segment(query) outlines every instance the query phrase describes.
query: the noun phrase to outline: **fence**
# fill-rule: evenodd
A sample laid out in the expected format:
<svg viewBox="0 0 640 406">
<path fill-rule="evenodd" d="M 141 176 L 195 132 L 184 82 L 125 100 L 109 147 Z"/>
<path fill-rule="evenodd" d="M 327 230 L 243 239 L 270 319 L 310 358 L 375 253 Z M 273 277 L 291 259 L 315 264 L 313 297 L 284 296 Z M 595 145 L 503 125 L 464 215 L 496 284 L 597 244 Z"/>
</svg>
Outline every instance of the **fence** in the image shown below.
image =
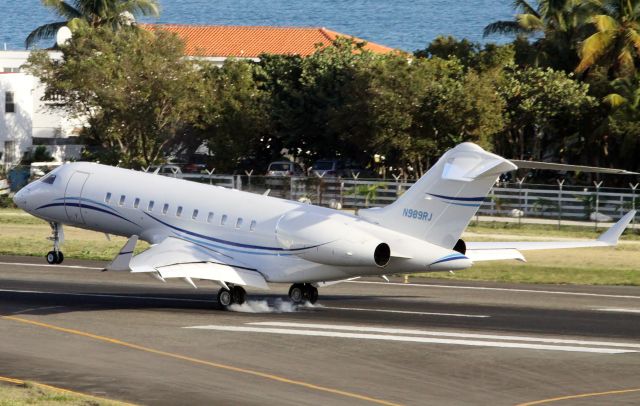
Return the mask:
<svg viewBox="0 0 640 406">
<path fill-rule="evenodd" d="M 589 186 L 549 185 L 510 183 L 501 183 L 493 187 L 478 211 L 478 215 L 542 218 L 562 220 L 589 220 L 597 222 L 615 221 L 631 209 L 640 208 L 640 192 L 637 185 L 630 184 L 630 188 L 606 188 L 602 184 Z M 268 189 L 270 196 L 302 201 L 324 206 L 354 209 L 369 207 L 384 206 L 393 202 L 414 183 L 379 180 L 365 180 L 330 178 L 244 176 L 235 175 L 233 182 L 236 188 L 255 193 L 265 193 Z"/>
<path fill-rule="evenodd" d="M 517 182 L 496 184 L 492 189 L 478 211 L 478 215 L 507 216 L 519 218 L 542 218 L 562 220 L 591 220 L 597 222 L 616 220 L 630 210 L 640 208 L 640 191 L 637 184 L 629 184 L 629 188 L 608 188 L 600 183 L 588 186 L 526 184 Z M 391 180 L 371 179 L 353 179 L 329 177 L 280 177 L 237 175 L 217 175 L 210 173 L 183 173 L 171 171 L 162 175 L 261 194 L 267 193 L 271 196 L 336 208 L 355 209 L 388 205 L 394 201 L 414 183 Z"/>
</svg>

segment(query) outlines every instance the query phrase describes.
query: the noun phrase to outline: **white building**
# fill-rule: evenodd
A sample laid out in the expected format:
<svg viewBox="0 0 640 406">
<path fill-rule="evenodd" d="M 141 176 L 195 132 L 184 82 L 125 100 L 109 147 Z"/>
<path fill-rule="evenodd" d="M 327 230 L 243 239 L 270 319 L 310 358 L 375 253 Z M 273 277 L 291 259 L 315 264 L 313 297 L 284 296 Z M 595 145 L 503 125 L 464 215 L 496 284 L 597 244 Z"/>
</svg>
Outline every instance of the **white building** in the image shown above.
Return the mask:
<svg viewBox="0 0 640 406">
<path fill-rule="evenodd" d="M 40 145 L 44 145 L 56 160 L 67 160 L 79 157 L 82 147 L 79 143 L 78 136 L 81 125 L 78 120 L 70 120 L 63 111 L 55 111 L 50 108 L 50 103 L 42 100 L 44 93 L 44 88 L 35 77 L 24 72 L 21 67 L 25 64 L 29 55 L 29 51 L 0 51 L 0 162 L 5 168 L 17 164 L 25 153 Z M 52 53 L 52 57 L 57 57 L 57 53 Z"/>
</svg>

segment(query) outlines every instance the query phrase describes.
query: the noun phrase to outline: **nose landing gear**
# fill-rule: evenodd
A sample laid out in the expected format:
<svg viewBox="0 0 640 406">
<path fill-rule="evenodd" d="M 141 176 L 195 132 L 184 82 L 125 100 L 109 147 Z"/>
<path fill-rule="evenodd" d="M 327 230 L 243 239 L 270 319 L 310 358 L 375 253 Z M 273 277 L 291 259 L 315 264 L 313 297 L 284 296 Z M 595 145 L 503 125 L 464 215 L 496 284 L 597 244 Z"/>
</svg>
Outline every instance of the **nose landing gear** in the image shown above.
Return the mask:
<svg viewBox="0 0 640 406">
<path fill-rule="evenodd" d="M 59 246 L 63 239 L 63 235 L 62 226 L 58 223 L 52 222 L 50 223 L 52 234 L 48 239 L 53 241 L 53 250 L 47 253 L 46 259 L 49 264 L 59 264 L 63 262 L 64 258 L 62 251 L 60 251 Z"/>
</svg>

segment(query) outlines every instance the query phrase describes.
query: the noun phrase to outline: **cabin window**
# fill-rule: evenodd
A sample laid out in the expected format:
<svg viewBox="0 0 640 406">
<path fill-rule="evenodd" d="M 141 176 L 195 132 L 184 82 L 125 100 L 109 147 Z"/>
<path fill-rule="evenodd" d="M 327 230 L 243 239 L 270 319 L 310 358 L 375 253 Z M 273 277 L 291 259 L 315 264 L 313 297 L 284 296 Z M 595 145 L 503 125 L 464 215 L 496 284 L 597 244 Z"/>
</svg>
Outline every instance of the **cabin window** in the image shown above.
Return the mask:
<svg viewBox="0 0 640 406">
<path fill-rule="evenodd" d="M 105 197 L 105 201 L 106 203 L 110 203 L 111 197 L 112 197 L 112 193 L 110 192 L 108 192 Z"/>
<path fill-rule="evenodd" d="M 139 206 L 140 202 L 140 198 L 136 198 L 134 201 L 134 208 L 136 208 L 136 210 Z"/>
<path fill-rule="evenodd" d="M 221 218 L 220 225 L 223 226 L 226 224 L 227 220 L 227 215 L 223 215 Z"/>
<path fill-rule="evenodd" d="M 214 213 L 213 212 L 209 212 L 207 218 L 207 223 L 212 223 L 214 217 Z"/>
<path fill-rule="evenodd" d="M 195 220 L 197 219 L 199 211 L 197 210 L 199 209 L 194 209 L 192 216 L 192 219 Z"/>
<path fill-rule="evenodd" d="M 176 211 L 176 216 L 179 217 L 181 216 L 183 210 L 182 206 L 178 206 L 177 210 Z"/>
<path fill-rule="evenodd" d="M 121 195 L 119 202 L 119 205 L 122 206 L 125 204 L 126 197 L 125 195 Z"/>
<path fill-rule="evenodd" d="M 236 223 L 235 228 L 238 229 L 242 226 L 243 220 L 242 218 L 237 218 L 237 219 Z"/>
<path fill-rule="evenodd" d="M 251 221 L 249 230 L 252 232 L 255 231 L 256 225 L 256 221 L 254 220 L 252 221 Z"/>
<path fill-rule="evenodd" d="M 166 215 L 168 211 L 169 207 L 169 204 L 165 203 L 163 207 L 162 214 Z"/>
<path fill-rule="evenodd" d="M 149 201 L 147 209 L 147 211 L 151 212 L 153 210 L 154 202 L 155 201 Z"/>
</svg>

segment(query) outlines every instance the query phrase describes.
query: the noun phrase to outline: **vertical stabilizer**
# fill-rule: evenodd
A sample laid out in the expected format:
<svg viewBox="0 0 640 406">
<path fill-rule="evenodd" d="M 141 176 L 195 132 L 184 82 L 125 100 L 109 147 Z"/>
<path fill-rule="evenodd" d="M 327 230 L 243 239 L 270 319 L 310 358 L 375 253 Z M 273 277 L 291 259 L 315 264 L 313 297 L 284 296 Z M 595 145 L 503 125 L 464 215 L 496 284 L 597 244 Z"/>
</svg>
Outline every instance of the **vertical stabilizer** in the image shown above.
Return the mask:
<svg viewBox="0 0 640 406">
<path fill-rule="evenodd" d="M 383 208 L 359 210 L 359 216 L 378 225 L 448 248 L 453 248 L 500 174 L 517 169 L 513 163 L 497 155 L 488 152 L 473 143 L 463 143 L 445 153 L 436 164 L 396 201 L 392 204 Z"/>
</svg>

